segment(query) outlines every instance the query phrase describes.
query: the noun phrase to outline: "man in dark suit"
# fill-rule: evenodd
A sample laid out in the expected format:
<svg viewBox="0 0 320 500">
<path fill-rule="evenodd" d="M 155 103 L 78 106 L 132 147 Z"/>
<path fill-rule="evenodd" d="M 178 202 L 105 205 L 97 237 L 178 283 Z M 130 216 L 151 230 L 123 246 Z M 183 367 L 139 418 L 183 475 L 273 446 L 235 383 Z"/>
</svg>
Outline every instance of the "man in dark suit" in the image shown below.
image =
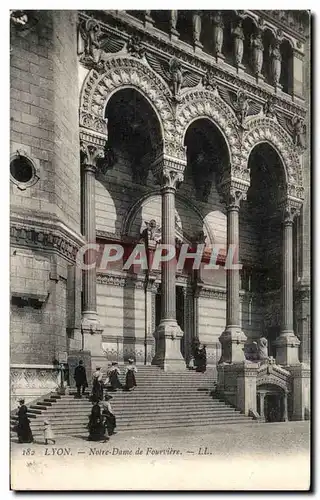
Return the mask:
<svg viewBox="0 0 320 500">
<path fill-rule="evenodd" d="M 86 372 L 84 365 L 83 367 L 83 362 L 84 361 L 80 360 L 78 365 L 75 370 L 74 374 L 74 378 L 76 383 L 77 391 L 77 397 L 81 398 L 81 387 L 82 389 L 82 394 L 84 394 L 86 387 L 88 387 Z"/>
</svg>

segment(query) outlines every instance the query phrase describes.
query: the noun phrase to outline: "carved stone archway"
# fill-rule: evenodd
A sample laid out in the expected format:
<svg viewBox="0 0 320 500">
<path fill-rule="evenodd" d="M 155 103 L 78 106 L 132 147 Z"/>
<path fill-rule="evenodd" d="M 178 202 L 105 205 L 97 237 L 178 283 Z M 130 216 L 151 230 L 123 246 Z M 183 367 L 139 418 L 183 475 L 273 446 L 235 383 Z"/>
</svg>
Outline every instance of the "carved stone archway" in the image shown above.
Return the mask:
<svg viewBox="0 0 320 500">
<path fill-rule="evenodd" d="M 160 128 L 162 136 L 159 146 L 160 151 L 169 155 L 174 153 L 175 132 L 174 113 L 169 100 L 171 95 L 169 89 L 157 75 L 149 68 L 137 59 L 126 56 L 121 57 L 112 57 L 104 62 L 104 69 L 100 72 L 93 69 L 89 72 L 83 84 L 80 99 L 80 126 L 89 129 L 93 132 L 107 136 L 107 124 L 105 118 L 105 110 L 108 102 L 112 95 L 118 90 L 125 88 L 132 88 L 140 92 L 146 99 L 152 107 L 159 120 Z"/>
<path fill-rule="evenodd" d="M 178 107 L 177 111 L 176 132 L 177 136 L 176 138 L 177 142 L 183 145 L 186 132 L 191 123 L 198 119 L 209 119 L 218 129 L 224 137 L 229 152 L 230 168 L 230 172 L 227 173 L 231 178 L 241 180 L 242 174 L 240 166 L 241 140 L 239 123 L 235 115 L 229 106 L 214 92 L 206 90 L 194 90 L 184 94 L 181 102 Z"/>
<path fill-rule="evenodd" d="M 249 130 L 245 134 L 242 141 L 241 162 L 241 169 L 247 179 L 251 179 L 248 164 L 250 155 L 254 147 L 263 142 L 267 142 L 276 149 L 279 155 L 283 165 L 286 181 L 286 197 L 295 199 L 302 204 L 304 191 L 303 184 L 303 177 L 301 164 L 294 143 L 290 137 L 277 122 L 272 119 L 264 117 L 252 119 L 248 123 Z"/>
</svg>

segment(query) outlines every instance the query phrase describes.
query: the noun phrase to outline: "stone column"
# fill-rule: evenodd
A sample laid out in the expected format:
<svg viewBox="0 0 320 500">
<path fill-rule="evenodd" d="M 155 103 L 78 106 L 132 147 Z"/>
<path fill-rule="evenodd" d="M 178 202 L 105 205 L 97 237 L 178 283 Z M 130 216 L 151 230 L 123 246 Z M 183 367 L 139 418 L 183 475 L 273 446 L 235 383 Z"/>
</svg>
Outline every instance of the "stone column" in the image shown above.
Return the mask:
<svg viewBox="0 0 320 500">
<path fill-rule="evenodd" d="M 286 365 L 299 364 L 298 354 L 298 350 L 300 343 L 299 339 L 295 335 L 293 329 L 293 245 L 292 238 L 294 217 L 298 215 L 298 209 L 294 204 L 287 202 L 283 207 L 283 238 L 282 261 L 282 277 L 281 300 L 281 331 L 279 336 L 275 343 L 276 347 L 276 360 L 277 364 Z"/>
<path fill-rule="evenodd" d="M 157 329 L 158 345 L 153 363 L 161 366 L 164 370 L 181 369 L 185 369 L 185 362 L 181 353 L 180 346 L 180 339 L 184 335 L 176 320 L 176 263 L 175 258 L 167 262 L 162 262 L 161 275 L 161 320 Z M 175 248 L 175 197 L 176 189 L 183 179 L 183 174 L 186 162 L 182 160 L 174 160 L 168 158 L 163 154 L 153 163 L 153 169 L 156 177 L 161 186 L 162 206 L 162 244 Z"/>
<path fill-rule="evenodd" d="M 285 392 L 285 394 L 283 396 L 283 421 L 286 422 L 288 421 L 288 399 L 287 392 Z"/>
<path fill-rule="evenodd" d="M 292 93 L 294 97 L 303 98 L 304 74 L 304 54 L 301 47 L 298 49 L 294 49 L 293 52 L 292 68 L 293 72 L 292 79 Z"/>
<path fill-rule="evenodd" d="M 246 337 L 240 326 L 240 300 L 239 296 L 240 282 L 239 269 L 232 269 L 226 269 L 227 279 L 227 302 L 226 327 L 219 339 L 222 345 L 222 354 L 220 362 L 233 363 L 241 362 L 245 360 L 243 348 L 246 341 Z M 230 187 L 226 193 L 227 203 L 227 244 L 228 254 L 233 247 L 235 251 L 234 263 L 228 263 L 226 260 L 226 267 L 230 267 L 230 264 L 234 265 L 238 264 L 239 246 L 239 210 L 241 200 L 246 199 L 246 193 L 242 190 Z"/>
<path fill-rule="evenodd" d="M 259 394 L 260 400 L 260 417 L 265 420 L 264 407 L 264 405 L 265 393 L 261 393 Z"/>
<path fill-rule="evenodd" d="M 80 135 L 80 151 L 81 167 L 83 170 L 83 210 L 84 235 L 88 244 L 96 244 L 95 194 L 95 176 L 98 172 L 105 173 L 108 168 L 112 166 L 110 162 L 110 157 L 107 153 L 107 142 L 106 138 L 99 136 L 94 136 L 81 130 Z M 84 302 L 82 314 L 82 332 L 84 336 L 84 349 L 90 350 L 92 355 L 100 356 L 101 352 L 101 336 L 102 330 L 99 321 L 96 304 L 96 267 L 83 271 L 83 294 Z M 96 261 L 96 251 L 92 249 L 86 252 L 84 256 L 84 262 L 89 264 Z"/>
</svg>

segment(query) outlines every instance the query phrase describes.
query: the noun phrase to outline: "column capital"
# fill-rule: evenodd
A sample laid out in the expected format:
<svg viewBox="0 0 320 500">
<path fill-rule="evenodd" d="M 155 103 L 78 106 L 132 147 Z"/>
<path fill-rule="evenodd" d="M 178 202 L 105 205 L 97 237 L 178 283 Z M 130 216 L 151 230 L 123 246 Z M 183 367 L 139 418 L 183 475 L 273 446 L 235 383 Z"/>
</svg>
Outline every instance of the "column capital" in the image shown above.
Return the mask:
<svg viewBox="0 0 320 500">
<path fill-rule="evenodd" d="M 223 200 L 224 201 L 226 205 L 228 210 L 239 210 L 241 201 L 247 199 L 247 191 L 237 186 L 234 186 L 230 185 L 228 186 L 224 186 L 224 188 L 221 192 Z"/>
<path fill-rule="evenodd" d="M 88 172 L 91 172 L 95 175 L 100 172 L 104 174 L 111 168 L 112 168 L 116 160 L 114 153 L 108 144 L 107 137 L 97 136 L 80 131 L 80 162 L 83 169 Z"/>
<path fill-rule="evenodd" d="M 171 190 L 175 191 L 180 185 L 184 178 L 184 172 L 186 165 L 186 160 L 170 157 L 162 153 L 152 164 L 152 169 L 157 182 L 161 186 L 161 190 Z"/>
<path fill-rule="evenodd" d="M 296 217 L 299 216 L 300 212 L 300 206 L 299 204 L 295 202 L 290 200 L 287 200 L 281 204 L 280 208 L 282 212 L 282 221 L 284 225 L 292 225 Z"/>
</svg>

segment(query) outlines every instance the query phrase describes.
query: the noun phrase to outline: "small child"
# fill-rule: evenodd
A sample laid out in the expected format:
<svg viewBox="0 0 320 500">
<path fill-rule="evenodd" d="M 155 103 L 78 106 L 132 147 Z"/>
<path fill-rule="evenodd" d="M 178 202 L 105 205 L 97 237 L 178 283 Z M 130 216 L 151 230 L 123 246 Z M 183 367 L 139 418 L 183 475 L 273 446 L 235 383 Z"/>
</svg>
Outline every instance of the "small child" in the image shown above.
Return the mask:
<svg viewBox="0 0 320 500">
<path fill-rule="evenodd" d="M 45 444 L 47 445 L 48 443 L 48 441 L 52 441 L 54 445 L 55 443 L 55 438 L 50 422 L 47 420 L 45 420 L 43 424 Z"/>
</svg>

